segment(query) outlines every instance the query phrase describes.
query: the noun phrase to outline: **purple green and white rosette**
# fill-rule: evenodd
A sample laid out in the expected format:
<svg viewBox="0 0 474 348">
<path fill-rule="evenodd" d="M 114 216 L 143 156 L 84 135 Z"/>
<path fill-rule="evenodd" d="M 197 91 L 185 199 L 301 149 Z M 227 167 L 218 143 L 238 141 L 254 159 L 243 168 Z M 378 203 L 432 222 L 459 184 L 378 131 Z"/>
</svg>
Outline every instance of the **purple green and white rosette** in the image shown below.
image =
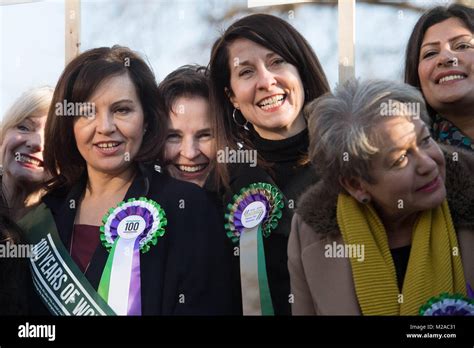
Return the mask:
<svg viewBox="0 0 474 348">
<path fill-rule="evenodd" d="M 284 207 L 283 196 L 277 188 L 267 183 L 254 183 L 240 190 L 239 194 L 234 195 L 233 200 L 227 207 L 228 211 L 225 215 L 226 222 L 225 226 L 227 235 L 235 244 L 239 244 L 243 315 L 274 315 L 273 306 L 268 283 L 263 242 L 263 237 L 269 237 L 271 233 L 278 225 L 278 221 L 282 216 L 282 208 Z"/>
<path fill-rule="evenodd" d="M 453 294 L 443 293 L 439 296 L 431 298 L 428 302 L 421 307 L 418 313 L 423 316 L 474 316 L 474 298 L 469 298 L 461 294 Z"/>
<path fill-rule="evenodd" d="M 126 201 L 119 203 L 117 207 L 109 209 L 102 220 L 103 224 L 100 228 L 100 238 L 105 248 L 110 252 L 100 282 L 98 292 L 115 312 L 118 315 L 141 315 L 141 303 L 140 252 L 145 253 L 153 246 L 157 244 L 157 240 L 165 233 L 164 227 L 168 224 L 164 211 L 158 203 L 144 197 L 136 199 L 132 198 Z"/>
</svg>

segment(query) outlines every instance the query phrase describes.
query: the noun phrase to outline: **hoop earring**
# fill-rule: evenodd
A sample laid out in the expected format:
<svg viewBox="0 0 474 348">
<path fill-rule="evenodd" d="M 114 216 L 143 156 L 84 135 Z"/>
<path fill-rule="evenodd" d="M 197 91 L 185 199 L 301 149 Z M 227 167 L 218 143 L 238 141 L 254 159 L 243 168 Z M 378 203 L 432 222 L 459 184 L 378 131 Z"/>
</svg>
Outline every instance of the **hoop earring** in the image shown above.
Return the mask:
<svg viewBox="0 0 474 348">
<path fill-rule="evenodd" d="M 249 129 L 247 125 L 248 125 L 248 121 L 246 120 L 247 121 L 243 124 L 239 124 L 236 119 L 236 115 L 235 117 L 236 111 L 238 109 L 234 108 L 232 115 L 233 120 L 235 124 L 236 124 L 240 127 L 242 127 L 245 129 L 243 130 L 249 131 Z"/>
</svg>

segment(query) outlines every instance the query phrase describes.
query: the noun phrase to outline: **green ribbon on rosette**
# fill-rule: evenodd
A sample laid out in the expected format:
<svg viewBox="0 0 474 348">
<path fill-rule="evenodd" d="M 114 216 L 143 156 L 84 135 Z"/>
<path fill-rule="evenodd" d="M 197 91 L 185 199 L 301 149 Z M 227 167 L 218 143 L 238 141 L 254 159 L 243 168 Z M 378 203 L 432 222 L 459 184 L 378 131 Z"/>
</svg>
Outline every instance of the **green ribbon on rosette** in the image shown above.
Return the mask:
<svg viewBox="0 0 474 348">
<path fill-rule="evenodd" d="M 233 196 L 232 202 L 227 207 L 228 211 L 225 215 L 226 222 L 225 227 L 227 235 L 235 244 L 239 244 L 240 254 L 240 265 L 243 315 L 274 315 L 274 311 L 268 282 L 263 241 L 263 237 L 268 238 L 273 230 L 278 226 L 278 222 L 281 218 L 284 205 L 282 193 L 271 184 L 258 182 L 241 189 L 239 193 Z"/>
</svg>

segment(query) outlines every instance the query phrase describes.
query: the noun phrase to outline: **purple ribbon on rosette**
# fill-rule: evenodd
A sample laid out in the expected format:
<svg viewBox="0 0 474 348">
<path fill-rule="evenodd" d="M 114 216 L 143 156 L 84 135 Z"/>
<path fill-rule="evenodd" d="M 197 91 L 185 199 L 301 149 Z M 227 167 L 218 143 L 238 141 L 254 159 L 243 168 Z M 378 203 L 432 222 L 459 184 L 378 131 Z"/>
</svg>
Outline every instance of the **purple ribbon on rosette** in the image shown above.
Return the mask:
<svg viewBox="0 0 474 348">
<path fill-rule="evenodd" d="M 98 292 L 109 304 L 117 314 L 141 315 L 141 288 L 140 265 L 140 252 L 144 253 L 148 251 L 152 245 L 156 245 L 158 237 L 164 235 L 164 226 L 168 223 L 164 212 L 159 204 L 146 198 L 142 197 L 138 199 L 130 199 L 125 202 L 121 202 L 115 209 L 110 209 L 103 219 L 103 224 L 100 228 L 102 243 L 110 253 L 100 281 Z"/>
</svg>

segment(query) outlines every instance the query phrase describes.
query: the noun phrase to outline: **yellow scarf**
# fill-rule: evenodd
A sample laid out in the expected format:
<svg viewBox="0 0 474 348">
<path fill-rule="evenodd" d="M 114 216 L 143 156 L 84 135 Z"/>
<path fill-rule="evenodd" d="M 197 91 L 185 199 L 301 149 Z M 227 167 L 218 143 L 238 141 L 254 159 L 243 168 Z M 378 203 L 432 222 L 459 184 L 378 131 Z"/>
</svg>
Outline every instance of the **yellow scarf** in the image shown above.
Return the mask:
<svg viewBox="0 0 474 348">
<path fill-rule="evenodd" d="M 419 308 L 432 297 L 444 292 L 466 294 L 466 287 L 458 244 L 448 205 L 446 200 L 438 207 L 421 213 L 414 227 L 410 255 L 402 290 L 402 294 L 399 294 L 395 269 L 384 226 L 372 206 L 360 204 L 357 200 L 345 194 L 339 194 L 337 205 L 337 220 L 345 244 L 364 245 L 365 253 L 363 262 L 359 261 L 355 258 L 350 258 L 355 288 L 360 307 L 363 315 L 418 315 Z"/>
</svg>

